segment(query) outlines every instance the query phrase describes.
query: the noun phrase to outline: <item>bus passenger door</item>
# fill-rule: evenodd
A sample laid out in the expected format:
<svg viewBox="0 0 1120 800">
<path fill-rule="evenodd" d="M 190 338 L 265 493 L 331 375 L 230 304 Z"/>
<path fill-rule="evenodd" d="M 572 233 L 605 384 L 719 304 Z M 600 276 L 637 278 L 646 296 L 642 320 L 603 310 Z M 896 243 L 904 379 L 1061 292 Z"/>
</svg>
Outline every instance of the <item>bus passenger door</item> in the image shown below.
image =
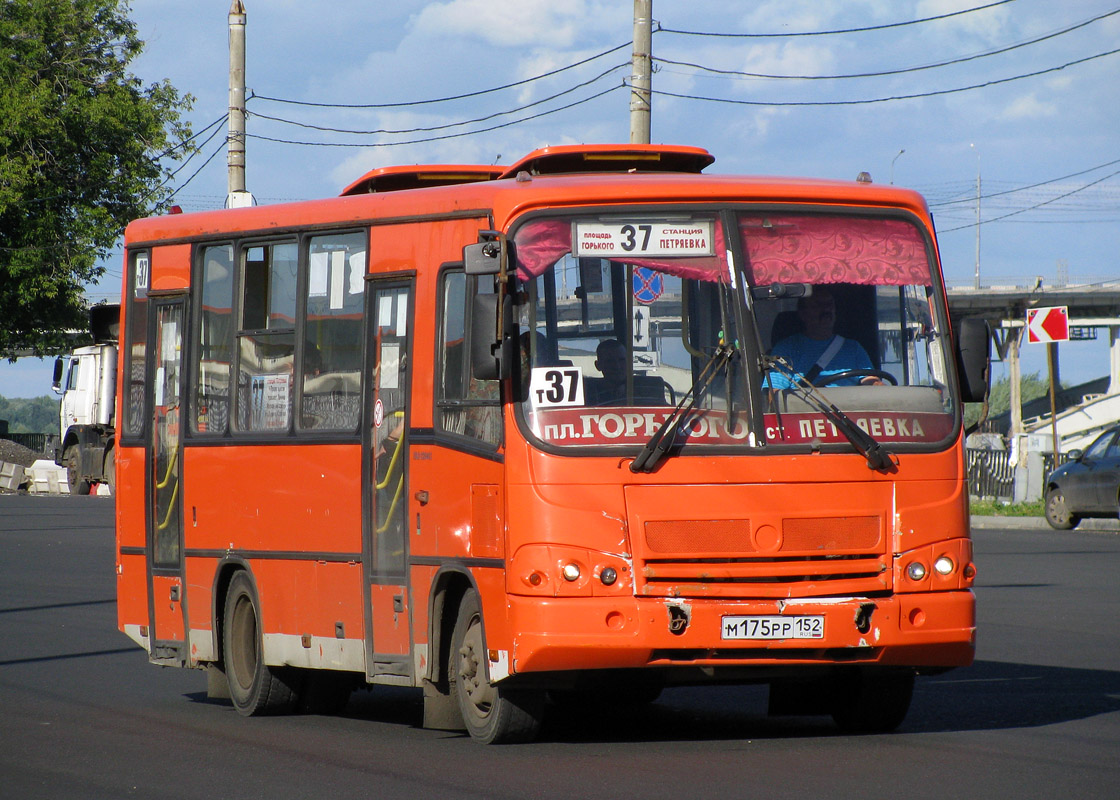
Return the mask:
<svg viewBox="0 0 1120 800">
<path fill-rule="evenodd" d="M 407 530 L 411 356 L 413 328 L 411 279 L 372 280 L 367 286 L 367 343 L 365 423 L 363 471 L 366 488 L 363 506 L 363 555 L 369 593 L 369 612 L 366 616 L 367 670 L 370 676 L 380 674 L 409 675 L 410 632 L 407 581 L 408 534 Z"/>
<path fill-rule="evenodd" d="M 181 298 L 154 301 L 150 340 L 148 374 L 154 377 L 150 390 L 153 426 L 147 452 L 147 535 L 150 635 L 150 654 L 153 659 L 181 661 L 186 659 L 185 640 L 185 590 L 183 584 L 181 414 L 183 410 L 182 347 L 186 300 Z"/>
</svg>

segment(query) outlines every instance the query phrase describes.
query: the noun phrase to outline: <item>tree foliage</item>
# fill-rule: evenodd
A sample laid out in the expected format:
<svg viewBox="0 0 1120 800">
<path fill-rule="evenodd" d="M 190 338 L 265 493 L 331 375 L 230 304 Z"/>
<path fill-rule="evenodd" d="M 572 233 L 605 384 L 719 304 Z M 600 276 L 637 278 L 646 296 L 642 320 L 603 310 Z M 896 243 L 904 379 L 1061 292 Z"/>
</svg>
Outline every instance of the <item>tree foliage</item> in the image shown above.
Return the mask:
<svg viewBox="0 0 1120 800">
<path fill-rule="evenodd" d="M 9 421 L 9 433 L 59 433 L 59 403 L 57 399 L 45 396 L 29 399 L 0 397 L 0 420 Z"/>
<path fill-rule="evenodd" d="M 992 419 L 1006 413 L 1010 410 L 1010 379 L 1003 378 L 992 385 L 989 395 L 988 419 Z M 1022 376 L 1020 381 L 1021 401 L 1024 404 L 1049 393 L 1049 382 L 1036 372 Z M 966 426 L 973 424 L 979 419 L 982 407 L 978 403 L 965 405 L 964 421 Z"/>
<path fill-rule="evenodd" d="M 191 152 L 189 124 L 180 117 L 192 103 L 166 81 L 146 86 L 127 69 L 143 48 L 126 3 L 115 0 L 0 0 L 0 356 L 13 357 L 19 351 L 43 354 L 64 346 L 63 331 L 88 327 L 82 287 L 105 272 L 100 263 L 110 255 L 128 220 L 152 214 L 168 198 L 169 163 Z"/>
</svg>

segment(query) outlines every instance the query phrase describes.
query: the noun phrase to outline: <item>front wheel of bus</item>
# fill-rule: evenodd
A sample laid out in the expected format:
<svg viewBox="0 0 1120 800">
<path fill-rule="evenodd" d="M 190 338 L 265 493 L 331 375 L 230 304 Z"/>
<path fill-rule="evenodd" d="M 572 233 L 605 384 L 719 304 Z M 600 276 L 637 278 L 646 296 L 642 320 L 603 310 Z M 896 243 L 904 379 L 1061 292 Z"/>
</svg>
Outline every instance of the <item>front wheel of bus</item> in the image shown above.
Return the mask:
<svg viewBox="0 0 1120 800">
<path fill-rule="evenodd" d="M 257 597 L 253 585 L 246 572 L 240 571 L 232 578 L 227 592 L 223 628 L 223 653 L 225 669 L 232 701 L 238 712 L 245 716 L 273 713 L 284 713 L 292 710 L 298 698 L 295 671 L 268 667 L 264 661 L 260 617 Z"/>
<path fill-rule="evenodd" d="M 480 604 L 477 593 L 471 590 L 462 598 L 452 638 L 448 672 L 451 693 L 457 700 L 463 721 L 472 738 L 487 744 L 510 743 L 532 741 L 538 733 L 543 715 L 544 696 L 542 691 L 512 689 L 502 684 L 489 683 L 487 668 L 488 657 L 484 637 Z"/>
<path fill-rule="evenodd" d="M 836 723 L 843 731 L 853 733 L 886 733 L 895 730 L 905 718 L 911 702 L 915 678 L 913 672 L 901 671 L 854 670 L 843 675 L 836 681 L 832 715 Z"/>
</svg>

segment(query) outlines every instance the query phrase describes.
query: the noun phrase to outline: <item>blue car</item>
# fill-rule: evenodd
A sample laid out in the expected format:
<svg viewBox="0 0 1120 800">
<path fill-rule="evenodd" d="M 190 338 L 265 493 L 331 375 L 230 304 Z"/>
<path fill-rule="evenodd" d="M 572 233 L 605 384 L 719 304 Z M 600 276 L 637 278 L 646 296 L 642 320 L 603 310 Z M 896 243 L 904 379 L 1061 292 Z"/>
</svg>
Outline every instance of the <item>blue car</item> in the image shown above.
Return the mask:
<svg viewBox="0 0 1120 800">
<path fill-rule="evenodd" d="M 1117 519 L 1120 514 L 1120 425 L 1104 431 L 1085 451 L 1075 450 L 1070 451 L 1071 460 L 1052 472 L 1046 481 L 1045 492 L 1045 514 L 1047 522 L 1055 529 L 1066 530 L 1076 527 L 1083 518 L 1096 517 Z"/>
</svg>

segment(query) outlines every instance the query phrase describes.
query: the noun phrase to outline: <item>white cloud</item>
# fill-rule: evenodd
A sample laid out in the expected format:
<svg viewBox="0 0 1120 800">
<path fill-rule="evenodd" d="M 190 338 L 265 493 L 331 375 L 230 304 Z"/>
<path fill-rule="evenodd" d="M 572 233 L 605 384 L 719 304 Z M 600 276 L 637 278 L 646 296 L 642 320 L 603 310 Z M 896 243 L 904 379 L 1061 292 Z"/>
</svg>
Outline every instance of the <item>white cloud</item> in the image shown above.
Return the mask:
<svg viewBox="0 0 1120 800">
<path fill-rule="evenodd" d="M 515 48 L 542 46 L 553 48 L 570 47 L 575 42 L 629 30 L 630 14 L 629 5 L 572 0 L 560 3 L 549 0 L 450 0 L 429 4 L 413 18 L 413 32 L 421 35 L 467 37 L 477 38 L 496 46 Z"/>
<path fill-rule="evenodd" d="M 1052 117 L 1058 115 L 1058 109 L 1054 103 L 1040 101 L 1036 93 L 1032 92 L 1012 101 L 1003 109 L 999 116 L 1000 121 L 1011 121 Z"/>
</svg>

